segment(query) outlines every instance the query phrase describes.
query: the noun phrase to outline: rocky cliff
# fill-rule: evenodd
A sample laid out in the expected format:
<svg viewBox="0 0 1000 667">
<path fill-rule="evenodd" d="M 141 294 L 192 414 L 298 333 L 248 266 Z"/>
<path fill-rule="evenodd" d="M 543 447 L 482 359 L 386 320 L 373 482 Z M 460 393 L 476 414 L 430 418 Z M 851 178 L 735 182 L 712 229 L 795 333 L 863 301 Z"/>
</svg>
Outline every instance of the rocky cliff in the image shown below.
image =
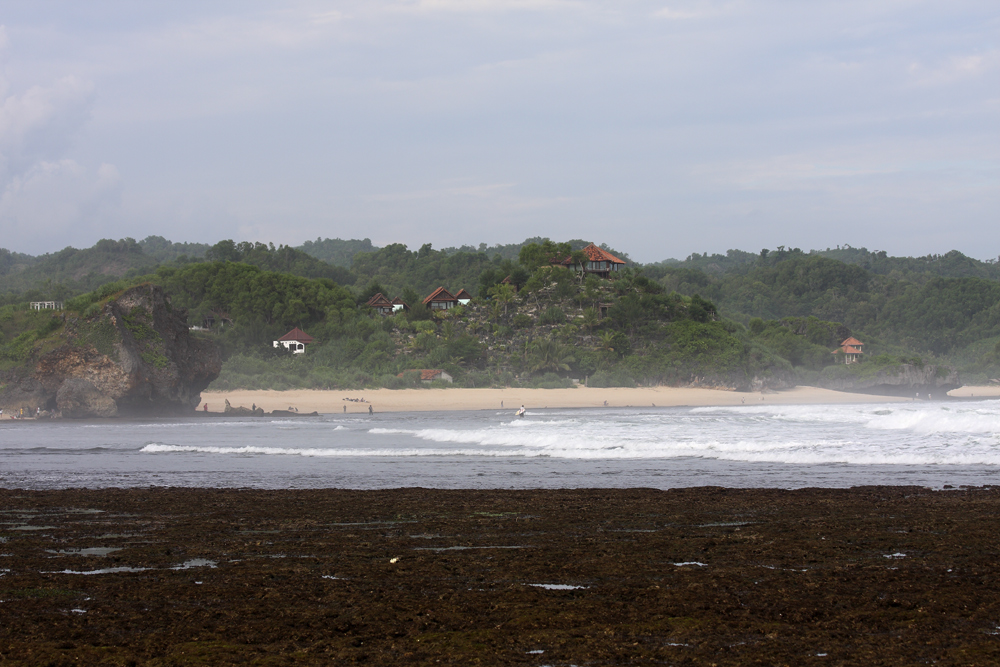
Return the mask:
<svg viewBox="0 0 1000 667">
<path fill-rule="evenodd" d="M 833 367 L 837 374 L 824 372 L 820 385 L 825 388 L 843 391 L 912 398 L 919 395 L 920 398 L 942 398 L 951 390 L 961 386 L 958 372 L 954 368 L 934 365 L 918 366 L 910 364 L 902 364 L 882 368 L 871 372 L 860 364 L 856 367 Z"/>
<path fill-rule="evenodd" d="M 149 283 L 128 289 L 105 303 L 92 308 L 86 316 L 65 315 L 65 324 L 14 377 L 10 377 L 0 397 L 0 407 L 9 413 L 24 408 L 33 415 L 39 410 L 58 416 L 79 418 L 100 416 L 165 414 L 189 412 L 198 404 L 201 393 L 221 371 L 221 356 L 213 343 L 190 336 L 184 310 L 172 308 L 169 299 L 160 287 Z"/>
</svg>

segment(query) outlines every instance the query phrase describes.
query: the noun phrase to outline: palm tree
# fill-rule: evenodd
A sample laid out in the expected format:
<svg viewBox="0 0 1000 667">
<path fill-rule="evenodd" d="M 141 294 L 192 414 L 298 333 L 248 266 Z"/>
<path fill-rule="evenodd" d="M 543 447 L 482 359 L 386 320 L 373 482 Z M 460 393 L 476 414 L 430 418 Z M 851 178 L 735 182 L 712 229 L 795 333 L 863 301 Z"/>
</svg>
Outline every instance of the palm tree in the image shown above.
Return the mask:
<svg viewBox="0 0 1000 667">
<path fill-rule="evenodd" d="M 490 290 L 490 295 L 499 303 L 503 305 L 503 314 L 506 315 L 508 306 L 515 298 L 516 292 L 513 286 L 508 283 L 502 283 L 498 284 Z"/>
<path fill-rule="evenodd" d="M 561 345 L 552 339 L 540 339 L 533 341 L 528 350 L 528 361 L 529 369 L 531 373 L 551 371 L 557 372 L 570 370 L 570 364 L 576 362 L 570 347 Z"/>
</svg>

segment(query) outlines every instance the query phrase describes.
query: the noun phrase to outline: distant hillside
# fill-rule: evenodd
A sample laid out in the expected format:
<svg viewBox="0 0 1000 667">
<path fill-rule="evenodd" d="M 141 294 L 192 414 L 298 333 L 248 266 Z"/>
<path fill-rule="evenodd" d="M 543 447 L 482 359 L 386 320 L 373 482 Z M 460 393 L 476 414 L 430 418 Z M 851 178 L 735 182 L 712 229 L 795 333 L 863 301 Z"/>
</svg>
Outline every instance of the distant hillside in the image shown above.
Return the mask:
<svg viewBox="0 0 1000 667">
<path fill-rule="evenodd" d="M 366 238 L 362 240 L 352 239 L 348 240 L 336 239 L 328 239 L 317 238 L 315 242 L 309 241 L 295 248 L 325 262 L 348 269 L 351 267 L 354 256 L 360 252 L 372 252 L 379 249 L 372 245 L 371 239 Z"/>
<path fill-rule="evenodd" d="M 95 289 L 101 285 L 129 275 L 136 275 L 153 270 L 161 262 L 144 252 L 142 247 L 133 239 L 128 238 L 120 240 L 102 239 L 91 248 L 80 250 L 70 247 L 54 253 L 33 257 L 12 254 L 0 249 L 0 294 L 5 302 L 42 299 L 62 300 L 70 296 Z"/>
<path fill-rule="evenodd" d="M 178 243 L 172 242 L 160 236 L 149 236 L 138 242 L 145 254 L 160 262 L 168 262 L 184 257 L 192 259 L 203 259 L 211 245 L 199 243 Z"/>
</svg>

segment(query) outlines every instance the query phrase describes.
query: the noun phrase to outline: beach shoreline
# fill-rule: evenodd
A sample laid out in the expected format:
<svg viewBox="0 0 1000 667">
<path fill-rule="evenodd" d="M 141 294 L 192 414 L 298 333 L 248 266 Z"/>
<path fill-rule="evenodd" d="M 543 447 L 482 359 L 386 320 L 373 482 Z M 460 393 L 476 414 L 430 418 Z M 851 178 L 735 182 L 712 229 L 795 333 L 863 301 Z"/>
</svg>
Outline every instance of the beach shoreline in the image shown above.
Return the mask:
<svg viewBox="0 0 1000 667">
<path fill-rule="evenodd" d="M 370 406 L 374 412 L 403 412 L 505 409 L 515 411 L 523 404 L 528 409 L 570 409 L 704 407 L 752 405 L 800 405 L 909 402 L 906 398 L 842 392 L 812 387 L 800 386 L 789 390 L 760 392 L 740 392 L 717 389 L 661 387 L 623 388 L 592 388 L 580 386 L 566 389 L 490 388 L 323 390 L 298 389 L 292 390 L 242 390 L 202 393 L 201 406 L 208 405 L 208 412 L 224 412 L 226 399 L 234 408 L 255 406 L 266 411 L 296 409 L 301 413 L 368 413 Z"/>
</svg>

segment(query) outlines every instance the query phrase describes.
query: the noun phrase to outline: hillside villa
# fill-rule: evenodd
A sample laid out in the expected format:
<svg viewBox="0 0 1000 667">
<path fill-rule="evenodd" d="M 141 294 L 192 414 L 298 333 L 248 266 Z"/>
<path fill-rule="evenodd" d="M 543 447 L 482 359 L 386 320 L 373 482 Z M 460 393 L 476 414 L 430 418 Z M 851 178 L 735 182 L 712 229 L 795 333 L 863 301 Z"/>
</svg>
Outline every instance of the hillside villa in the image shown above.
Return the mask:
<svg viewBox="0 0 1000 667">
<path fill-rule="evenodd" d="M 563 260 L 553 259 L 552 263 L 577 271 L 584 271 L 585 273 L 597 275 L 603 278 L 610 278 L 612 274 L 620 270 L 627 263 L 592 243 L 582 249 L 587 258 L 586 262 L 582 265 L 574 263 L 572 257 L 567 257 Z"/>
<path fill-rule="evenodd" d="M 435 380 L 440 380 L 449 383 L 453 383 L 453 377 L 446 371 L 439 369 L 412 369 L 412 371 L 405 371 L 407 372 L 411 372 L 415 371 L 420 373 L 420 381 L 424 383 L 429 383 Z M 398 373 L 397 377 L 403 378 L 404 373 Z"/>
<path fill-rule="evenodd" d="M 423 300 L 423 304 L 431 310 L 447 310 L 455 307 L 459 305 L 459 301 L 455 296 L 450 293 L 443 287 L 439 287 L 433 293 Z"/>
<path fill-rule="evenodd" d="M 831 353 L 835 355 L 842 355 L 843 363 L 848 364 L 852 364 L 857 363 L 861 360 L 863 343 L 854 337 L 849 337 L 842 342 L 840 347 Z M 841 357 L 837 357 L 837 362 L 840 362 Z"/>
<path fill-rule="evenodd" d="M 307 345 L 315 341 L 315 339 L 307 334 L 297 327 L 296 327 L 277 340 L 273 341 L 273 347 L 283 346 L 285 349 L 290 350 L 295 354 L 300 354 L 304 353 Z"/>
</svg>

